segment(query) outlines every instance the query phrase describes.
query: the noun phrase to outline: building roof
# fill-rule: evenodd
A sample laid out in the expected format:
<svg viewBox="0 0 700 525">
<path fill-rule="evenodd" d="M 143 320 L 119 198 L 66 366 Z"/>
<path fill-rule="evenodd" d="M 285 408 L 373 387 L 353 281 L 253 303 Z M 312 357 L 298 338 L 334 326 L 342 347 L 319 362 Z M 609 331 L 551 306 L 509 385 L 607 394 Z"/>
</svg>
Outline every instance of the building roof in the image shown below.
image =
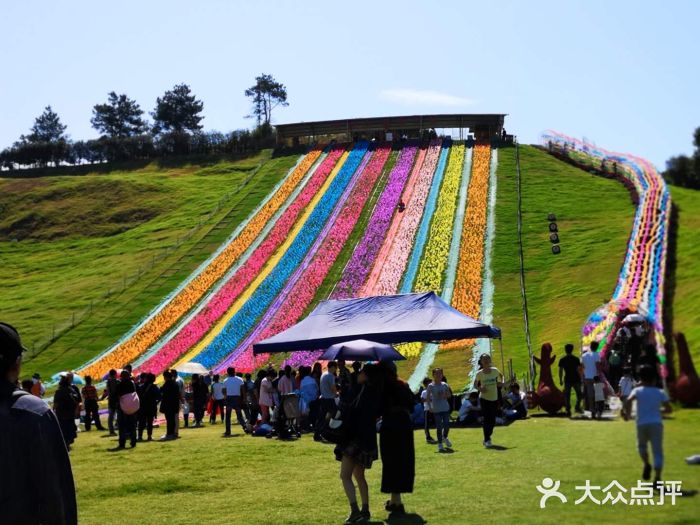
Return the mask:
<svg viewBox="0 0 700 525">
<path fill-rule="evenodd" d="M 488 126 L 494 129 L 502 128 L 506 114 L 435 114 L 431 115 L 392 116 L 382 117 L 360 118 L 282 124 L 276 125 L 277 135 L 282 138 L 291 137 L 345 133 L 352 133 L 356 131 L 371 131 L 438 128 L 467 128 L 474 129 L 481 126 Z"/>
</svg>

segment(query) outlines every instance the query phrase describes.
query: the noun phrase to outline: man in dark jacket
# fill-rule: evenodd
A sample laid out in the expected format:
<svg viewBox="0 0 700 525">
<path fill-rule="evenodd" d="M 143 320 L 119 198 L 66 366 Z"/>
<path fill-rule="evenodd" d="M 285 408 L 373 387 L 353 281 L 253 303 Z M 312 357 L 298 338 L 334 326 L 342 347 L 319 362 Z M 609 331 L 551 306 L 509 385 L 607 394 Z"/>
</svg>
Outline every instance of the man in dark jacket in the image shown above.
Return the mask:
<svg viewBox="0 0 700 525">
<path fill-rule="evenodd" d="M 152 440 L 153 422 L 157 414 L 158 406 L 160 399 L 160 389 L 155 383 L 155 375 L 148 373 L 142 373 L 143 380 L 141 384 L 137 386 L 137 390 L 140 401 L 140 408 L 138 414 L 138 441 L 143 441 L 144 429 L 147 433 L 148 442 Z"/>
<path fill-rule="evenodd" d="M 169 440 L 176 439 L 176 424 L 179 414 L 182 398 L 178 384 L 173 378 L 170 371 L 163 372 L 164 383 L 161 389 L 161 406 L 160 411 L 165 415 L 167 426 L 166 434 L 160 440 Z"/>
<path fill-rule="evenodd" d="M 77 510 L 73 478 L 68 453 L 55 415 L 43 401 L 16 388 L 16 382 L 20 374 L 22 346 L 17 331 L 8 324 L 0 323 L 0 523 L 23 525 L 53 524 L 60 525 L 73 525 L 77 523 Z"/>
<path fill-rule="evenodd" d="M 117 376 L 117 372 L 114 368 L 109 371 L 105 390 L 101 398 L 102 399 L 108 398 L 108 423 L 109 435 L 113 436 L 117 435 L 114 424 L 119 403 L 118 399 L 117 388 L 119 381 Z"/>
</svg>

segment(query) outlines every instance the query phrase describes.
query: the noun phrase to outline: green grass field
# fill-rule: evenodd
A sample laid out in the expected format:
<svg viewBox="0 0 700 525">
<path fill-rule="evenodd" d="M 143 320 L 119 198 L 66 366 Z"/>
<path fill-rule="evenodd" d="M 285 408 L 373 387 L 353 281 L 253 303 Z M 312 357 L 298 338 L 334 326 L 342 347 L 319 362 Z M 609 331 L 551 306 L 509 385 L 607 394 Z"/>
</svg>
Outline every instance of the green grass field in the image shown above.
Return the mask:
<svg viewBox="0 0 700 525">
<path fill-rule="evenodd" d="M 110 453 L 117 441 L 95 431 L 79 434 L 71 456 L 77 487 L 80 522 L 87 525 L 121 524 L 126 522 L 144 524 L 186 524 L 224 514 L 236 523 L 326 525 L 343 522 L 348 507 L 338 476 L 339 464 L 334 460 L 332 446 L 313 442 L 308 434 L 293 443 L 241 435 L 228 439 L 221 438 L 222 424 L 196 429 L 182 429 L 181 439 L 173 442 L 145 442 L 132 449 Z M 484 450 L 480 428 L 451 430 L 455 454 L 437 454 L 435 446 L 426 445 L 421 431 L 415 432 L 416 472 L 415 492 L 405 498 L 408 513 L 417 513 L 430 524 L 459 525 L 471 523 L 573 524 L 594 523 L 649 523 L 680 524 L 698 523 L 698 497 L 681 499 L 673 506 L 637 507 L 620 504 L 599 506 L 589 501 L 575 506 L 573 501 L 582 495 L 574 488 L 588 480 L 605 488 L 613 479 L 629 490 L 639 478 L 642 466 L 636 452 L 634 423 L 620 421 L 581 421 L 536 416 L 495 430 L 494 442 L 507 450 Z M 665 480 L 681 480 L 685 489 L 700 489 L 700 467 L 686 465 L 682 458 L 698 452 L 696 436 L 687 430 L 700 425 L 700 411 L 683 410 L 666 422 L 665 446 L 666 460 Z M 380 492 L 381 462 L 377 462 L 368 473 L 373 523 L 382 523 L 387 516 L 383 509 L 384 496 Z M 546 477 L 561 481 L 561 490 L 569 499 L 567 505 L 551 500 L 545 509 L 538 508 L 540 495 L 535 488 Z M 390 521 L 414 524 L 418 521 Z"/>
<path fill-rule="evenodd" d="M 256 156 L 242 160 L 163 167 L 152 164 L 137 170 L 25 179 L 0 179 L 0 249 L 3 263 L 1 272 L 4 285 L 0 305 L 3 319 L 20 328 L 26 346 L 32 350 L 25 366 L 46 375 L 76 366 L 113 343 L 208 257 L 297 161 L 297 155 L 271 158 L 269 149 Z M 45 348 L 55 331 L 58 338 Z M 71 326 L 74 312 L 77 316 L 76 327 Z"/>
</svg>

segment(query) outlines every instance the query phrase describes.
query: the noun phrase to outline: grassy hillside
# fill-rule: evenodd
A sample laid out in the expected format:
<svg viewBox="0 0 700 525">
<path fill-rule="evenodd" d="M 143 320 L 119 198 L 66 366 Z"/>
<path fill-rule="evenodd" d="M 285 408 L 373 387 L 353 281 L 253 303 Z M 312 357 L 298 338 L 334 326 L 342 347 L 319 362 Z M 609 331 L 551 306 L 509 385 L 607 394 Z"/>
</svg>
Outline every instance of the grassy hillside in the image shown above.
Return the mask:
<svg viewBox="0 0 700 525">
<path fill-rule="evenodd" d="M 3 262 L 0 275 L 4 284 L 0 302 L 1 318 L 21 329 L 26 346 L 39 352 L 36 356 L 28 356 L 27 368 L 46 374 L 77 365 L 112 343 L 174 288 L 222 242 L 296 162 L 296 155 L 271 159 L 269 150 L 257 156 L 243 160 L 165 168 L 154 165 L 131 171 L 26 179 L 0 179 L 0 250 Z M 55 331 L 58 338 L 43 350 Z M 72 328 L 73 313 L 78 324 Z"/>
<path fill-rule="evenodd" d="M 251 159 L 172 167 L 147 166 L 132 170 L 54 177 L 0 180 L 0 276 L 5 284 L 0 301 L 1 318 L 19 326 L 29 347 L 41 352 L 29 358 L 27 368 L 45 373 L 75 366 L 112 343 L 177 285 L 214 250 L 297 160 L 294 156 L 270 159 L 270 151 Z M 593 176 L 566 164 L 533 147 L 521 148 L 525 262 L 533 347 L 549 340 L 560 354 L 563 343 L 576 340 L 584 318 L 611 294 L 624 252 L 634 211 L 627 192 L 619 183 Z M 522 373 L 528 364 L 522 321 L 516 229 L 515 149 L 507 148 L 499 151 L 498 190 L 494 254 L 495 294 L 495 323 L 503 329 L 505 357 L 513 359 L 516 371 Z M 678 256 L 674 310 L 675 330 L 686 332 L 693 354 L 700 357 L 700 265 L 700 193 L 672 187 L 673 198 L 679 209 Z M 319 293 L 319 299 L 329 293 L 347 261 L 369 216 L 365 212 Z M 469 354 L 464 351 L 441 351 L 436 360 L 458 384 L 465 378 Z M 551 255 L 546 216 L 551 212 L 557 215 L 563 253 Z M 401 364 L 402 375 L 408 375 L 416 363 L 413 359 Z M 368 211 L 381 192 L 375 188 Z M 393 153 L 385 170 L 386 174 L 395 160 Z M 48 347 L 54 328 L 57 338 Z M 74 311 L 77 315 L 75 327 L 71 326 Z"/>
<path fill-rule="evenodd" d="M 634 212 L 628 193 L 620 183 L 591 175 L 560 161 L 533 147 L 521 145 L 520 154 L 522 181 L 523 240 L 532 345 L 536 351 L 543 342 L 551 342 L 560 354 L 566 341 L 577 343 L 581 325 L 590 312 L 606 300 L 612 292 L 625 251 Z M 505 360 L 512 358 L 514 369 L 520 376 L 527 368 L 527 349 L 524 335 L 519 277 L 515 148 L 499 149 L 497 205 L 493 263 L 495 288 L 494 307 L 494 323 L 502 329 Z M 465 379 L 470 356 L 467 351 L 439 351 L 436 361 L 458 385 Z M 556 213 L 562 252 L 556 256 L 551 253 L 547 216 Z M 501 365 L 498 343 L 494 341 L 496 364 Z M 406 369 L 412 369 L 412 363 L 406 363 Z"/>
<path fill-rule="evenodd" d="M 677 248 L 676 253 L 677 261 L 675 279 L 675 292 L 673 306 L 673 327 L 675 331 L 685 333 L 696 367 L 700 369 L 700 191 L 675 187 L 671 187 L 672 199 L 678 210 Z"/>
</svg>

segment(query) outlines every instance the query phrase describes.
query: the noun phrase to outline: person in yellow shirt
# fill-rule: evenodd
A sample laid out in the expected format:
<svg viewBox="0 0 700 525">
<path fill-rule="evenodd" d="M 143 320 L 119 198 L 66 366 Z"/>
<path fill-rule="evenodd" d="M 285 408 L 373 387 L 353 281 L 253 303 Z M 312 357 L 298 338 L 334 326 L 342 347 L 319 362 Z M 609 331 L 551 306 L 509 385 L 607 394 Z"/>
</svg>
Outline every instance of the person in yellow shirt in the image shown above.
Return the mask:
<svg viewBox="0 0 700 525">
<path fill-rule="evenodd" d="M 492 367 L 491 356 L 487 354 L 482 354 L 478 361 L 480 369 L 476 375 L 474 386 L 480 393 L 480 403 L 483 420 L 483 433 L 484 439 L 483 443 L 486 448 L 491 448 L 492 444 L 491 439 L 492 434 L 495 423 L 498 406 L 498 393 L 503 384 L 503 377 L 500 371 L 494 367 Z"/>
</svg>

